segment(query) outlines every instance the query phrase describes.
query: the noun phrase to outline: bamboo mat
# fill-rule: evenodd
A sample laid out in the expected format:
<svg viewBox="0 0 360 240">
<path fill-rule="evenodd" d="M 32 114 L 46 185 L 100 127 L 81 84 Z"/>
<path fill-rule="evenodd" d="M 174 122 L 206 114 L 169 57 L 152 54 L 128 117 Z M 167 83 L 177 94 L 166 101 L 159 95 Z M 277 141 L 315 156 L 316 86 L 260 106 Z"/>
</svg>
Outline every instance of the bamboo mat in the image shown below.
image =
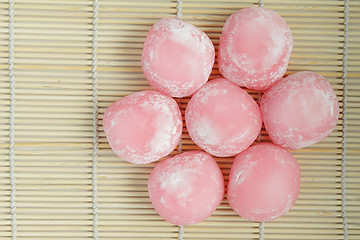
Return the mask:
<svg viewBox="0 0 360 240">
<path fill-rule="evenodd" d="M 103 239 L 360 239 L 360 9 L 360 1 L 356 0 L 265 0 L 260 2 L 253 0 L 181 0 L 94 0 L 0 0 L 0 239 L 64 239 L 68 240 Z M 149 174 L 155 164 L 137 166 L 122 161 L 113 154 L 106 140 L 102 125 L 103 113 L 110 104 L 119 98 L 139 90 L 150 89 L 141 72 L 140 59 L 145 36 L 151 25 L 161 18 L 181 15 L 181 19 L 197 26 L 207 33 L 217 48 L 222 27 L 228 16 L 240 8 L 260 5 L 277 11 L 288 23 L 294 36 L 294 48 L 287 74 L 303 70 L 311 70 L 325 76 L 335 89 L 340 105 L 340 117 L 337 126 L 331 135 L 320 143 L 293 153 L 301 165 L 301 190 L 298 201 L 288 214 L 278 220 L 262 224 L 246 221 L 235 214 L 230 208 L 226 199 L 211 217 L 203 223 L 182 227 L 172 225 L 162 220 L 156 213 L 149 202 L 146 185 Z M 227 181 L 232 158 L 217 158 Z M 182 150 L 197 149 L 184 128 Z M 189 98 L 181 99 L 181 107 L 183 114 Z M 218 76 L 219 72 L 216 63 L 211 78 Z M 263 129 L 262 141 L 269 140 Z M 257 100 L 257 92 L 250 92 Z"/>
</svg>

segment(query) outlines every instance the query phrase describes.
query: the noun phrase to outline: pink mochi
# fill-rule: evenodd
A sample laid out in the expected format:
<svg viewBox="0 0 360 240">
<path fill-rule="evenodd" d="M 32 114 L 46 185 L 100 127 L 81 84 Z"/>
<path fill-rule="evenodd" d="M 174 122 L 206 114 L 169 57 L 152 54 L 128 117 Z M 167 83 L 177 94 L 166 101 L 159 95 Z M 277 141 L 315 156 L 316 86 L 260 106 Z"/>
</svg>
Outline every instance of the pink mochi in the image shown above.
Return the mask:
<svg viewBox="0 0 360 240">
<path fill-rule="evenodd" d="M 146 164 L 157 160 L 169 154 L 176 147 L 180 140 L 182 132 L 182 116 L 176 101 L 169 97 L 161 93 L 154 91 L 140 91 L 122 98 L 109 106 L 104 115 L 103 123 L 106 136 L 111 147 L 114 153 L 126 161 L 136 164 Z"/>
<path fill-rule="evenodd" d="M 299 193 L 300 185 L 300 170 L 299 165 L 290 152 L 272 143 L 260 143 L 245 150 L 236 157 L 233 163 L 229 177 L 229 182 L 227 196 L 230 205 L 235 212 L 242 217 L 248 220 L 260 222 L 273 220 L 280 217 L 289 211 L 296 201 Z"/>
<path fill-rule="evenodd" d="M 220 204 L 223 199 L 224 193 L 224 181 L 222 173 L 215 160 L 207 153 L 200 151 L 190 151 L 159 162 L 153 170 L 148 181 L 148 190 L 150 199 L 156 211 L 167 221 L 173 224 L 180 225 L 187 225 L 201 222 L 210 216 Z"/>
<path fill-rule="evenodd" d="M 271 10 L 259 7 L 251 7 L 242 9 L 236 12 L 229 17 L 224 25 L 220 39 L 218 62 L 220 72 L 224 77 L 240 86 L 257 90 L 265 90 L 277 82 L 282 78 L 286 71 L 293 46 L 293 41 L 290 29 L 287 24 L 278 14 Z"/>
<path fill-rule="evenodd" d="M 164 18 L 153 25 L 147 34 L 142 55 L 142 70 L 147 80 L 153 89 L 174 97 L 184 97 L 192 94 L 206 83 L 211 72 L 215 58 L 215 52 L 214 47 L 211 41 L 205 33 L 196 27 L 188 23 L 172 18 Z"/>
<path fill-rule="evenodd" d="M 186 126 L 191 138 L 196 144 L 207 152 L 215 156 L 222 157 L 226 157 L 236 155 L 251 145 L 257 137 L 261 129 L 262 123 L 259 106 L 249 94 L 238 86 L 223 78 L 219 78 L 209 82 L 193 95 L 187 106 L 185 114 Z"/>
<path fill-rule="evenodd" d="M 320 141 L 325 138 L 332 132 L 336 125 L 339 115 L 339 105 L 336 95 L 329 82 L 321 76 L 312 72 L 305 71 L 293 74 L 283 79 L 264 93 L 261 100 L 261 110 L 266 129 L 272 141 L 277 144 L 287 149 L 300 149 L 311 145 Z"/>
</svg>

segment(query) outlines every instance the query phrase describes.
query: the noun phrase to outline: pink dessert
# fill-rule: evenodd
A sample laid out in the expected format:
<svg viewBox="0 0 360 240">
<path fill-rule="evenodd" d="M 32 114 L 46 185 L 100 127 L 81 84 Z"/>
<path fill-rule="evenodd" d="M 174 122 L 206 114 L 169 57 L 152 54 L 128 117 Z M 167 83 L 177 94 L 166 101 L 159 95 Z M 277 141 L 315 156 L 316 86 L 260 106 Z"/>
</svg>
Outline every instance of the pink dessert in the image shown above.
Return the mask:
<svg viewBox="0 0 360 240">
<path fill-rule="evenodd" d="M 209 82 L 193 95 L 187 106 L 185 116 L 187 129 L 191 138 L 196 144 L 207 152 L 215 156 L 224 157 L 236 155 L 250 146 L 257 137 L 261 129 L 262 122 L 259 107 L 252 97 L 243 89 L 227 80 L 222 78 L 218 78 Z"/>
<path fill-rule="evenodd" d="M 228 18 L 223 28 L 220 40 L 218 61 L 220 73 L 226 78 L 242 87 L 258 90 L 265 90 L 274 84 L 282 78 L 286 71 L 293 46 L 293 41 L 290 29 L 287 24 L 278 14 L 271 10 L 259 7 L 252 7 L 238 10 Z"/>
<path fill-rule="evenodd" d="M 207 153 L 200 151 L 189 151 L 168 159 L 159 162 L 153 170 L 148 181 L 148 190 L 150 199 L 156 211 L 167 221 L 173 224 L 180 225 L 187 225 L 201 222 L 210 216 L 220 204 L 224 195 L 224 181 L 222 173 L 215 160 Z"/>
<path fill-rule="evenodd" d="M 242 217 L 248 220 L 261 222 L 273 220 L 280 217 L 289 211 L 296 201 L 299 193 L 300 185 L 300 170 L 299 165 L 290 152 L 272 143 L 261 143 L 247 149 L 236 157 L 233 163 L 230 174 L 227 196 L 229 203 L 233 210 Z"/>
<path fill-rule="evenodd" d="M 155 91 L 141 91 L 122 98 L 110 105 L 104 115 L 103 123 L 106 136 L 111 147 L 114 153 L 126 161 L 136 164 L 144 164 L 153 162 L 169 154 L 176 147 L 180 140 L 182 132 L 182 118 L 181 113 L 177 104 L 172 98 Z"/>
<path fill-rule="evenodd" d="M 206 83 L 213 67 L 215 56 L 215 52 L 214 47 L 211 41 L 205 33 L 196 27 L 188 23 L 172 18 L 164 18 L 153 25 L 147 34 L 142 55 L 142 69 L 147 80 L 153 89 L 174 97 L 181 97 L 188 96 L 192 94 Z"/>
<path fill-rule="evenodd" d="M 320 141 L 329 135 L 335 127 L 339 116 L 339 107 L 336 95 L 329 82 L 321 76 L 315 73 L 306 71 L 296 73 L 288 76 L 266 91 L 261 100 L 261 110 L 266 129 L 272 141 L 277 144 L 287 149 L 300 149 L 311 145 Z"/>
</svg>

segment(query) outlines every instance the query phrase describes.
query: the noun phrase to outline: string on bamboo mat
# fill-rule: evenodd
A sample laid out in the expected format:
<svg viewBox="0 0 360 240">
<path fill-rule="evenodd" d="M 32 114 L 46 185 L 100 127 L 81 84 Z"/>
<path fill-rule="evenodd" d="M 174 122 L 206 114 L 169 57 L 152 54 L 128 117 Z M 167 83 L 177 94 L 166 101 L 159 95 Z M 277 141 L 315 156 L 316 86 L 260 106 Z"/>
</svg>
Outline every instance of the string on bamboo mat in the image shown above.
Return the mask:
<svg viewBox="0 0 360 240">
<path fill-rule="evenodd" d="M 262 0 L 259 0 L 258 3 L 259 7 L 263 7 L 264 4 Z"/>
<path fill-rule="evenodd" d="M 177 9 L 176 18 L 179 19 L 181 18 L 182 14 L 182 0 L 177 0 L 177 4 L 176 9 Z"/>
<path fill-rule="evenodd" d="M 346 203 L 346 148 L 346 144 L 347 118 L 346 114 L 347 110 L 347 72 L 348 50 L 348 34 L 349 12 L 349 0 L 344 0 L 344 35 L 343 58 L 343 66 L 342 77 L 344 89 L 343 92 L 343 118 L 342 141 L 342 153 L 341 176 L 341 183 L 342 201 L 341 208 L 343 223 L 344 239 L 347 240 L 348 238 L 348 226 L 347 222 Z"/>
<path fill-rule="evenodd" d="M 96 240 L 98 239 L 98 211 L 97 190 L 97 172 L 98 152 L 99 148 L 98 147 L 98 138 L 99 140 L 98 131 L 98 99 L 97 64 L 97 48 L 98 26 L 98 0 L 93 0 L 93 29 L 92 52 L 92 71 L 93 103 L 93 142 L 92 165 L 92 197 L 93 219 L 93 239 Z"/>
<path fill-rule="evenodd" d="M 260 103 L 262 95 L 261 91 L 260 90 L 257 94 L 258 99 L 258 103 L 260 106 Z M 258 138 L 257 137 L 257 142 L 261 142 L 262 136 L 260 131 Z"/>
<path fill-rule="evenodd" d="M 184 230 L 183 226 L 179 225 L 179 227 L 178 240 L 183 240 Z M 178 147 L 177 149 L 178 153 L 182 153 L 183 152 L 182 147 L 182 137 L 181 137 L 179 142 Z M 177 101 L 177 102 L 179 106 L 180 109 L 181 107 L 181 99 L 180 97 Z"/>
<path fill-rule="evenodd" d="M 178 240 L 183 240 L 184 230 L 182 225 L 179 225 L 179 231 Z"/>
<path fill-rule="evenodd" d="M 259 238 L 260 240 L 264 240 L 264 222 L 261 222 L 259 225 L 260 230 L 259 234 Z"/>
<path fill-rule="evenodd" d="M 259 240 L 264 240 L 264 222 L 260 222 L 259 225 Z M 259 91 L 257 97 L 258 95 L 258 103 L 260 104 L 261 99 L 262 95 L 261 91 Z M 257 137 L 257 142 L 260 143 L 262 139 L 262 135 L 260 131 L 258 138 Z"/>
<path fill-rule="evenodd" d="M 11 225 L 12 239 L 16 240 L 17 234 L 17 224 L 16 211 L 15 200 L 16 192 L 15 169 L 14 155 L 15 131 L 15 127 L 14 123 L 15 119 L 15 90 L 14 67 L 14 5 L 12 0 L 9 0 L 9 63 L 10 93 L 10 111 L 9 140 L 10 144 L 9 148 L 10 148 L 9 158 L 10 164 L 10 175 L 11 193 L 10 197 L 11 219 Z"/>
<path fill-rule="evenodd" d="M 182 147 L 182 137 L 181 137 L 179 142 L 178 147 L 177 149 L 178 153 L 182 153 L 183 152 Z M 181 98 L 179 98 L 178 100 L 177 98 L 177 103 L 179 107 L 180 110 L 181 108 Z"/>
<path fill-rule="evenodd" d="M 177 0 L 177 4 L 176 9 L 177 10 L 176 17 L 178 19 L 180 19 L 182 15 L 182 0 Z M 184 231 L 183 226 L 179 225 L 178 236 L 178 240 L 183 240 Z M 182 153 L 182 138 L 181 138 L 177 149 L 178 153 Z M 180 97 L 177 101 L 180 109 L 181 103 L 181 99 Z"/>
<path fill-rule="evenodd" d="M 264 222 L 261 222 L 259 225 L 259 240 L 264 240 Z M 259 91 L 258 94 L 258 102 L 260 106 L 260 103 L 262 95 L 261 91 Z M 263 7 L 264 5 L 263 1 L 261 0 L 259 0 L 258 3 L 259 7 Z M 261 142 L 261 133 L 260 131 L 257 141 L 260 142 Z"/>
</svg>

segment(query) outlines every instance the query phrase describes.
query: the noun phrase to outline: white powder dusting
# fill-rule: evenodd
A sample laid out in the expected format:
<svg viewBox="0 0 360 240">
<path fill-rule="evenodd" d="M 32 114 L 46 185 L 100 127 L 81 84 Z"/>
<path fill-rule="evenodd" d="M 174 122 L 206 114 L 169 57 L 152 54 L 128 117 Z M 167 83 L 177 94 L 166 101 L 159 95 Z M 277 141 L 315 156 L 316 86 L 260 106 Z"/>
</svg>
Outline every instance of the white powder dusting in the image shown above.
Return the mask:
<svg viewBox="0 0 360 240">
<path fill-rule="evenodd" d="M 270 137 L 278 144 L 291 149 L 299 149 L 311 145 L 320 141 L 331 133 L 332 129 L 324 130 L 319 133 L 318 129 L 323 129 L 324 125 L 328 124 L 337 113 L 333 110 L 336 109 L 337 99 L 329 83 L 319 75 L 309 72 L 298 72 L 300 73 L 293 74 L 282 80 L 264 94 L 263 99 L 262 108 L 263 112 L 267 112 L 266 106 L 267 98 L 271 99 L 286 92 L 293 93 L 288 96 L 289 106 L 294 104 L 299 106 L 299 112 L 302 112 L 304 116 L 308 116 L 306 121 L 307 125 L 306 132 L 304 133 L 304 127 L 288 126 L 284 121 L 273 121 L 270 123 L 276 126 L 280 126 L 286 124 L 287 131 L 276 131 L 278 132 L 270 131 L 269 133 Z M 305 99 L 302 101 L 298 101 L 297 95 L 302 94 L 298 92 L 304 90 L 311 91 L 310 96 L 313 100 Z M 311 110 L 315 105 L 319 107 L 315 110 Z M 265 125 L 268 125 L 266 117 L 264 118 Z"/>
<path fill-rule="evenodd" d="M 272 212 L 278 212 L 278 213 L 270 217 L 270 220 L 273 220 L 280 217 L 289 211 L 292 206 L 293 202 L 293 198 L 292 194 L 290 194 L 287 200 L 282 201 L 282 204 L 276 209 L 272 210 Z M 279 209 L 282 209 L 280 212 Z"/>
<path fill-rule="evenodd" d="M 233 49 L 237 43 L 234 37 L 236 35 L 229 33 L 227 36 L 221 35 L 228 40 L 227 47 L 222 47 L 220 43 L 219 56 L 219 67 L 225 77 L 241 86 L 244 86 L 261 90 L 267 88 L 280 79 L 286 71 L 287 66 L 292 48 L 292 39 L 290 30 L 284 27 L 285 22 L 281 20 L 281 25 L 273 24 L 271 20 L 277 21 L 278 16 L 273 16 L 274 13 L 263 9 L 262 11 L 257 13 L 257 18 L 254 19 L 245 23 L 243 18 L 242 23 L 257 26 L 268 26 L 267 28 L 272 30 L 268 31 L 271 42 L 264 42 L 263 44 L 267 46 L 268 53 L 259 60 L 254 59 L 253 59 L 245 54 L 233 54 Z M 237 26 L 231 31 L 238 32 L 239 24 L 229 23 L 235 21 L 240 22 L 238 14 L 233 14 L 229 22 L 226 22 L 223 32 L 227 32 L 231 24 Z M 260 61 L 260 65 L 264 67 L 262 73 L 258 73 L 254 67 L 256 61 Z M 272 71 L 268 71 L 276 65 L 279 65 Z M 222 66 L 223 61 L 227 66 Z"/>
<path fill-rule="evenodd" d="M 209 103 L 213 98 L 228 94 L 239 90 L 243 91 L 237 86 L 224 79 L 219 79 L 215 79 L 209 82 L 197 92 L 189 101 L 185 116 L 186 116 L 187 127 L 190 135 L 197 145 L 204 149 L 211 154 L 218 156 L 231 156 L 236 154 L 248 147 L 244 141 L 251 143 L 251 139 L 247 140 L 249 137 L 252 138 L 251 131 L 254 127 L 259 125 L 258 115 L 255 115 L 252 111 L 248 114 L 254 119 L 249 127 L 224 139 L 221 128 L 222 130 L 228 126 L 222 126 L 216 127 L 219 123 L 213 121 L 211 117 L 200 110 L 205 106 L 209 107 Z M 254 102 L 243 102 L 239 101 L 243 108 L 248 109 L 252 104 L 257 104 L 251 99 Z M 226 107 L 226 105 L 217 103 L 219 104 L 213 107 L 221 112 L 220 108 Z M 238 91 L 237 94 L 246 94 L 244 90 L 244 93 Z M 223 155 L 226 151 L 227 155 Z"/>
<path fill-rule="evenodd" d="M 196 155 L 192 155 L 191 157 L 184 155 L 178 155 L 179 157 L 173 157 L 169 165 L 156 175 L 157 180 L 160 184 L 160 189 L 164 190 L 169 193 L 177 193 L 176 197 L 179 199 L 179 203 L 183 202 L 184 204 L 188 201 L 190 201 L 189 196 L 194 192 L 193 184 L 194 176 L 201 174 L 199 171 L 203 168 L 201 166 L 205 163 L 205 159 L 203 153 Z"/>
<path fill-rule="evenodd" d="M 153 34 L 148 35 L 144 47 L 149 48 L 149 59 L 154 60 L 157 49 L 164 39 L 170 39 L 171 42 L 177 43 L 191 50 L 196 55 L 201 56 L 201 59 L 204 59 L 202 69 L 202 78 L 195 81 L 187 81 L 186 85 L 181 85 L 181 82 L 175 79 L 164 79 L 155 71 L 153 71 L 153 67 L 151 63 L 147 62 L 144 57 L 142 58 L 143 62 L 143 71 L 146 77 L 149 81 L 154 89 L 160 90 L 174 97 L 183 97 L 193 93 L 193 89 L 200 88 L 207 81 L 210 74 L 211 73 L 215 58 L 214 59 L 215 54 L 214 47 L 211 41 L 206 34 L 199 29 L 192 25 L 176 19 L 171 18 L 167 18 L 161 20 L 155 24 L 152 29 Z M 213 53 L 212 59 L 209 59 L 209 52 Z M 191 63 L 192 59 L 187 60 Z M 212 61 L 211 65 L 208 61 Z"/>
<path fill-rule="evenodd" d="M 176 110 L 177 105 L 175 101 L 170 101 L 165 97 L 161 95 L 154 95 L 150 97 L 149 101 L 144 103 L 144 108 L 148 108 L 150 111 L 154 111 L 158 112 L 157 116 L 153 121 L 154 126 L 152 127 L 157 130 L 152 140 L 149 144 L 151 149 L 156 153 L 162 153 L 167 151 L 174 143 L 174 139 L 179 139 L 181 135 L 181 132 L 177 132 L 177 130 L 180 126 L 182 124 L 182 120 L 173 114 Z M 169 104 L 163 104 L 164 99 Z"/>
<path fill-rule="evenodd" d="M 200 89 L 201 93 L 198 95 L 196 97 L 197 100 L 200 100 L 200 102 L 205 104 L 207 103 L 209 98 L 219 95 L 219 94 L 223 92 L 220 89 L 216 88 L 210 87 L 210 85 L 205 86 L 207 87 Z"/>
<path fill-rule="evenodd" d="M 257 166 L 257 161 L 252 161 L 251 162 L 250 157 L 249 154 L 241 165 L 240 167 L 240 171 L 236 174 L 236 181 L 238 184 L 242 184 L 250 174 L 251 174 L 254 167 Z"/>
<path fill-rule="evenodd" d="M 150 48 L 152 49 L 149 49 L 149 55 L 151 62 L 154 58 L 154 49 Z"/>
<path fill-rule="evenodd" d="M 245 104 L 242 102 L 241 101 L 241 105 L 244 110 L 247 110 L 250 105 L 249 104 Z"/>
<path fill-rule="evenodd" d="M 273 67 L 273 65 L 279 62 L 281 56 L 284 50 L 285 43 L 285 39 L 284 37 L 286 32 L 277 24 L 272 24 L 269 27 L 270 31 L 268 31 L 271 42 L 264 43 L 267 49 L 268 53 L 260 59 L 261 66 L 263 66 L 263 71 L 266 71 Z M 236 64 L 241 69 L 249 74 L 256 74 L 256 69 L 254 68 L 255 60 L 251 58 L 245 54 L 237 55 L 232 53 L 233 60 Z M 263 11 L 259 16 L 252 21 L 246 23 L 250 25 L 261 26 L 268 25 L 270 24 L 269 20 L 274 18 L 272 15 L 265 11 Z M 234 41 L 235 39 L 231 38 L 232 44 L 236 44 Z M 271 73 L 270 76 L 275 74 Z"/>
<path fill-rule="evenodd" d="M 131 95 L 131 99 L 126 97 L 121 100 L 129 104 L 137 104 L 146 111 L 154 112 L 158 112 L 155 119 L 152 120 L 152 122 L 154 129 L 158 129 L 150 142 L 148 142 L 146 147 L 152 151 L 140 154 L 131 146 L 127 144 L 123 144 L 122 149 L 117 149 L 117 146 L 111 146 L 116 154 L 121 157 L 136 164 L 147 163 L 154 161 L 169 154 L 176 146 L 181 137 L 182 121 L 181 115 L 178 109 L 177 103 L 173 100 L 161 94 L 153 92 L 155 94 L 148 95 L 146 99 L 140 100 L 146 93 L 146 91 Z M 110 123 L 110 129 L 116 125 L 116 121 L 125 110 L 117 111 Z M 115 145 L 121 144 L 121 139 L 116 139 Z M 177 116 L 173 114 L 177 112 Z"/>
<path fill-rule="evenodd" d="M 189 82 L 188 85 L 180 87 L 178 83 L 170 80 L 168 79 L 164 79 L 155 71 L 153 71 L 151 64 L 146 61 L 144 61 L 144 66 L 143 64 L 144 71 L 143 71 L 149 81 L 153 83 L 152 87 L 157 90 L 160 90 L 165 93 L 175 97 L 183 97 L 182 94 L 183 88 L 189 88 L 189 89 L 193 88 L 193 82 Z"/>
<path fill-rule="evenodd" d="M 197 119 L 199 120 L 194 122 L 192 128 L 194 132 L 194 134 L 193 134 L 198 140 L 206 145 L 215 145 L 220 143 L 220 140 L 216 131 L 214 127 L 210 123 L 210 119 L 209 119 L 205 117 L 200 117 Z"/>
<path fill-rule="evenodd" d="M 169 204 L 168 203 L 163 196 L 161 196 L 160 200 L 160 204 L 161 203 L 163 207 L 168 208 L 169 208 Z"/>
<path fill-rule="evenodd" d="M 268 220 L 273 220 L 280 217 L 281 216 L 288 212 L 292 206 L 293 202 L 293 195 L 291 194 L 289 194 L 287 199 L 282 201 L 281 202 L 278 207 L 274 208 L 253 209 L 250 211 L 258 215 L 267 214 L 267 215 L 272 213 L 275 215 L 271 215 Z"/>
<path fill-rule="evenodd" d="M 115 125 L 115 121 L 114 117 L 111 121 L 111 127 L 114 127 Z"/>
<path fill-rule="evenodd" d="M 265 66 L 264 70 L 268 70 L 272 67 L 274 63 L 278 63 L 280 61 L 280 57 L 281 57 L 284 50 L 285 42 L 286 40 L 284 36 L 286 35 L 286 30 L 285 30 L 278 25 L 276 24 L 272 26 L 272 31 L 269 32 L 272 43 L 267 45 L 268 54 L 267 58 L 263 58 L 264 63 L 263 61 L 262 65 Z"/>
<path fill-rule="evenodd" d="M 243 140 L 248 138 L 249 135 L 251 130 L 253 127 L 252 123 L 251 125 L 248 126 L 245 131 L 244 131 L 240 133 L 237 134 L 239 135 L 235 135 L 227 141 L 231 142 L 239 142 L 243 141 Z"/>
<path fill-rule="evenodd" d="M 227 94 L 228 93 L 228 89 L 222 89 L 221 92 L 223 95 Z"/>
<path fill-rule="evenodd" d="M 169 31 L 171 34 L 170 39 L 174 42 L 181 44 L 187 43 L 190 49 L 199 50 L 200 54 L 204 54 L 209 48 L 212 48 L 211 44 L 209 43 L 208 38 L 205 34 L 198 29 L 192 25 L 175 19 L 170 19 L 166 27 Z"/>
</svg>

